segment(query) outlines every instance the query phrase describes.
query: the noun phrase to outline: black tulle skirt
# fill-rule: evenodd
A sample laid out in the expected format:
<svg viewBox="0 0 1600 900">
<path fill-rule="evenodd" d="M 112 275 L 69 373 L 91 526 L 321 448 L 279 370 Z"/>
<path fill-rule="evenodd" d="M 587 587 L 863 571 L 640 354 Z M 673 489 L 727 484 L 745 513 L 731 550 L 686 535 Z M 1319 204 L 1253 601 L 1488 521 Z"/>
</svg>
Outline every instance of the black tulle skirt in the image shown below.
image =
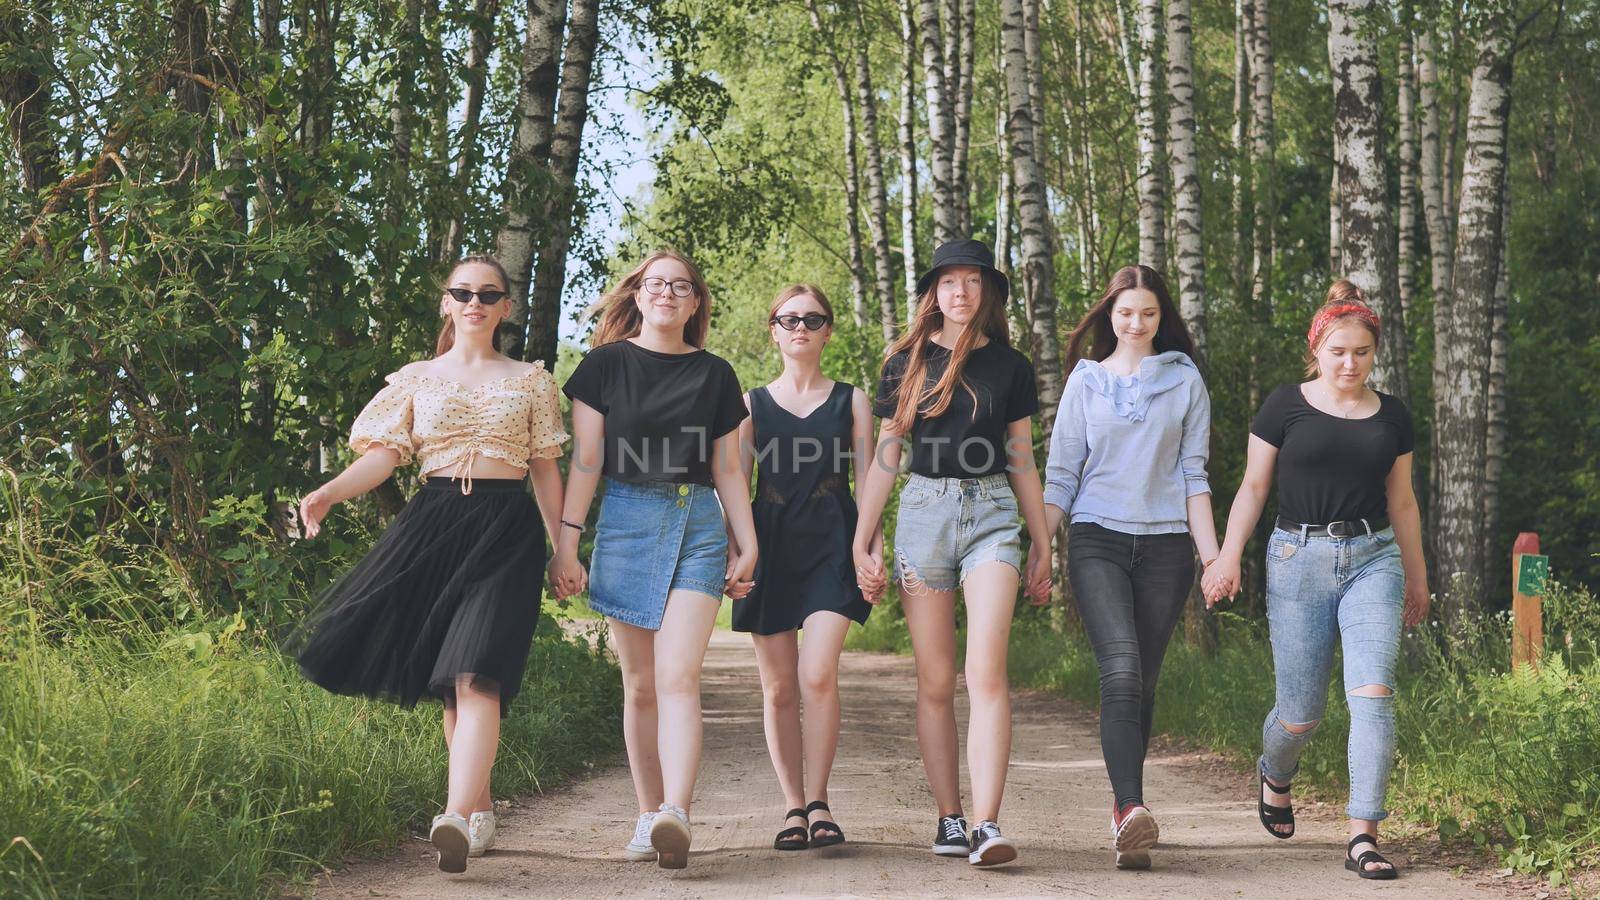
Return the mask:
<svg viewBox="0 0 1600 900">
<path fill-rule="evenodd" d="M 324 593 L 310 617 L 289 637 L 288 646 L 305 677 L 331 692 L 390 700 L 409 707 L 425 696 L 452 701 L 458 680 L 466 677 L 476 690 L 498 690 L 503 716 L 519 691 L 542 596 L 545 556 L 544 527 L 524 479 L 473 479 L 471 494 L 462 495 L 459 481 L 430 478 L 392 522 L 369 553 Z"/>
</svg>

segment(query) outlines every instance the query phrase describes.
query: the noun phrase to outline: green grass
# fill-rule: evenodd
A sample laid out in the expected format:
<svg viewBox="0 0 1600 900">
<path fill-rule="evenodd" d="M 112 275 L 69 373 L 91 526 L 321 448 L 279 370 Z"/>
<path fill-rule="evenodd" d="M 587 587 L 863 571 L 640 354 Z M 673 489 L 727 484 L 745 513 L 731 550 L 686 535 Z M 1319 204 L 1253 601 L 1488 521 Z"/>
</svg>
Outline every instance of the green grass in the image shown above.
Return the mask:
<svg viewBox="0 0 1600 900">
<path fill-rule="evenodd" d="M 293 665 L 237 619 L 183 631 L 80 632 L 64 642 L 43 642 L 16 628 L 0 642 L 0 785 L 0 881 L 7 896 L 50 897 L 264 896 L 352 853 L 384 853 L 440 809 L 447 763 L 436 703 L 407 711 L 387 704 L 329 695 L 300 678 Z M 542 788 L 609 756 L 619 744 L 620 684 L 614 667 L 598 652 L 542 627 L 529 659 L 524 687 L 504 728 L 493 788 L 500 797 Z"/>
<path fill-rule="evenodd" d="M 1595 649 L 1600 603 L 1586 592 L 1557 587 L 1545 603 L 1547 632 L 1553 645 L 1539 668 L 1509 672 L 1509 621 L 1503 616 L 1466 621 L 1448 639 L 1431 629 L 1406 635 L 1397 687 L 1397 760 L 1388 800 L 1395 823 L 1418 830 L 1436 830 L 1442 840 L 1475 844 L 1518 872 L 1543 874 L 1554 887 L 1600 865 L 1600 660 Z M 1175 639 L 1165 658 L 1158 693 L 1155 729 L 1219 752 L 1244 769 L 1259 755 L 1262 723 L 1274 701 L 1273 666 L 1264 623 L 1222 613 L 1219 646 L 1207 653 Z M 1019 607 L 1009 649 L 1009 675 L 1018 687 L 1045 690 L 1091 706 L 1098 705 L 1098 667 L 1084 637 L 1073 629 L 1053 630 L 1048 615 Z M 1303 758 L 1297 787 L 1341 805 L 1347 790 L 1346 745 L 1349 721 L 1336 661 L 1324 721 Z M 851 631 L 850 648 L 910 653 L 903 619 L 878 611 L 863 629 Z"/>
</svg>

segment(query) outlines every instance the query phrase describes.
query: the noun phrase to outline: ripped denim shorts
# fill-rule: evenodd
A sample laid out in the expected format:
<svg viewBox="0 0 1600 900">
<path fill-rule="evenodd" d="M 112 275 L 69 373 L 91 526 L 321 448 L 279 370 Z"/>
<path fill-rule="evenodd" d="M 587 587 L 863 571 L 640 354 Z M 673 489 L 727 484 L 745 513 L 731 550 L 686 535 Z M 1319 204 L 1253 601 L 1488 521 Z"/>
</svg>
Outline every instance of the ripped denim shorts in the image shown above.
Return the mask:
<svg viewBox="0 0 1600 900">
<path fill-rule="evenodd" d="M 979 564 L 999 560 L 1022 572 L 1023 559 L 1018 504 L 1005 473 L 976 478 L 932 478 L 912 473 L 901 493 L 896 525 L 894 555 L 896 576 L 905 595 L 913 596 L 923 590 L 953 591 Z"/>
</svg>

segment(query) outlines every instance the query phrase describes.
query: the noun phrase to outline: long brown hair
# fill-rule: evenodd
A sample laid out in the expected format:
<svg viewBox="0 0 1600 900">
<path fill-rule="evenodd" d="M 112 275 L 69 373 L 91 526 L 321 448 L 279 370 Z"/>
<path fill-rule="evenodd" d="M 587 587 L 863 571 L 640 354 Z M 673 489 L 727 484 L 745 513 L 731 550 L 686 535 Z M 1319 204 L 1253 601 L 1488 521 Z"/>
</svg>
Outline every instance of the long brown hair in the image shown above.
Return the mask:
<svg viewBox="0 0 1600 900">
<path fill-rule="evenodd" d="M 779 290 L 769 308 L 769 321 L 778 314 L 779 310 L 790 300 L 798 296 L 807 295 L 815 299 L 829 320 L 830 326 L 834 317 L 834 310 L 830 301 L 820 287 L 809 283 L 792 283 Z"/>
<path fill-rule="evenodd" d="M 501 288 L 508 292 L 501 302 L 514 305 L 515 300 L 510 291 L 510 279 L 502 264 L 495 258 L 489 255 L 476 254 L 464 256 L 454 263 L 439 284 L 438 293 L 442 295 L 453 279 L 453 275 L 461 266 L 469 264 L 481 264 L 493 269 L 501 281 Z M 436 344 L 436 358 L 443 355 L 453 347 L 455 332 L 453 318 L 445 313 Z M 492 346 L 497 352 L 501 350 L 501 330 L 497 327 L 492 336 Z"/>
<path fill-rule="evenodd" d="M 1173 304 L 1164 278 L 1153 268 L 1143 265 L 1130 265 L 1119 269 L 1111 278 L 1104 292 L 1069 335 L 1066 370 L 1069 374 L 1081 359 L 1087 358 L 1101 363 L 1114 352 L 1117 342 L 1111 320 L 1111 311 L 1121 293 L 1127 290 L 1139 288 L 1147 290 L 1155 296 L 1160 312 L 1160 320 L 1152 348 L 1158 353 L 1178 350 L 1193 359 L 1195 355 L 1193 341 L 1184 321 Z"/>
<path fill-rule="evenodd" d="M 645 271 L 655 262 L 662 259 L 674 259 L 687 269 L 698 303 L 695 311 L 684 325 L 683 340 L 695 348 L 704 348 L 711 312 L 711 298 L 708 287 L 700 270 L 688 257 L 674 250 L 662 249 L 650 254 L 600 298 L 592 314 L 598 316 L 599 321 L 591 341 L 591 349 L 639 335 L 642 329 L 642 316 L 635 301 L 636 294 L 641 290 Z"/>
<path fill-rule="evenodd" d="M 971 322 L 962 332 L 951 352 L 949 364 L 937 382 L 923 389 L 927 368 L 926 347 L 934 333 L 942 331 L 946 320 L 937 302 L 937 278 L 922 295 L 910 328 L 885 351 L 885 359 L 903 351 L 908 351 L 906 364 L 896 389 L 897 403 L 891 422 L 895 434 L 908 434 L 917 416 L 937 417 L 947 411 L 958 384 L 972 396 L 976 413 L 977 395 L 963 377 L 964 363 L 977 346 L 981 335 L 1006 344 L 1010 343 L 1009 330 L 1003 302 L 993 276 L 985 270 L 981 283 L 979 307 Z"/>
<path fill-rule="evenodd" d="M 1342 278 L 1335 281 L 1330 287 L 1324 304 L 1313 318 L 1312 332 L 1308 336 L 1308 344 L 1305 356 L 1305 377 L 1316 378 L 1321 373 L 1315 356 L 1332 331 L 1353 324 L 1366 328 L 1373 335 L 1375 351 L 1381 340 L 1381 332 L 1376 315 L 1371 309 L 1366 293 L 1349 279 Z"/>
</svg>

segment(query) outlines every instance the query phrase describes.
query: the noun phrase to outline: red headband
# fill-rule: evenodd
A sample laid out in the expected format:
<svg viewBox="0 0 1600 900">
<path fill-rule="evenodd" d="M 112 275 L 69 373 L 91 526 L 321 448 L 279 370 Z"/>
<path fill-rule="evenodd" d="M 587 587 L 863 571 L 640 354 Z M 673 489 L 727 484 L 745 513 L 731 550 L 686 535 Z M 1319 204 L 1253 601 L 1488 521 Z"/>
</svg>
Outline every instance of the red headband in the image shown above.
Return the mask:
<svg viewBox="0 0 1600 900">
<path fill-rule="evenodd" d="M 1381 332 L 1381 324 L 1376 314 L 1366 304 L 1356 303 L 1347 303 L 1324 308 L 1314 317 L 1307 334 L 1308 346 L 1315 351 L 1327 327 L 1336 320 L 1345 316 L 1354 316 L 1371 329 L 1376 338 Z"/>
</svg>

